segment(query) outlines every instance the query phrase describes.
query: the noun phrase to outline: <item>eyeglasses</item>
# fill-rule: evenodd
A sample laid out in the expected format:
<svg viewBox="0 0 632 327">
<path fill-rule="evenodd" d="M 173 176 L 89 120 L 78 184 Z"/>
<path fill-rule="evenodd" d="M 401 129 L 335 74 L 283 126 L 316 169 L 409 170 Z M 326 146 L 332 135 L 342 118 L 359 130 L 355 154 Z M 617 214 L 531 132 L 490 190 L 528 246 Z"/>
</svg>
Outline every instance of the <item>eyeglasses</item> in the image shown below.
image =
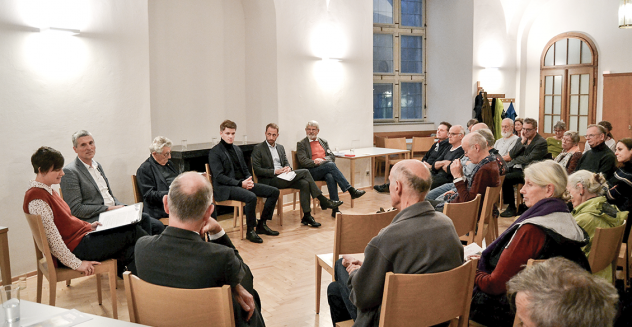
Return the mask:
<svg viewBox="0 0 632 327">
<path fill-rule="evenodd" d="M 165 157 L 170 157 L 171 156 L 171 152 L 168 152 L 160 154 L 163 155 Z"/>
<path fill-rule="evenodd" d="M 586 139 L 596 137 L 602 134 L 586 134 L 585 137 L 586 138 L 588 138 Z"/>
<path fill-rule="evenodd" d="M 535 130 L 536 129 L 530 128 L 532 129 L 525 128 L 521 129 L 526 132 L 531 132 Z"/>
</svg>

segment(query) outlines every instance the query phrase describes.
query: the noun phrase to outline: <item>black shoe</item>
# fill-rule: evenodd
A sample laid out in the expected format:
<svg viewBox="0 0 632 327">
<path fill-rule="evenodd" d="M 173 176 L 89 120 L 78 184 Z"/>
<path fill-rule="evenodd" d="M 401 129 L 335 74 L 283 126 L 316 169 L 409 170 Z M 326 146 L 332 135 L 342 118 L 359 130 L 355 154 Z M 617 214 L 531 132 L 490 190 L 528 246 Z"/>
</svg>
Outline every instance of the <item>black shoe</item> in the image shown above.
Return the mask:
<svg viewBox="0 0 632 327">
<path fill-rule="evenodd" d="M 335 218 L 337 213 L 340 212 L 338 208 L 334 208 L 336 209 L 332 209 L 332 213 L 331 214 L 332 218 Z"/>
<path fill-rule="evenodd" d="M 301 221 L 301 223 L 305 225 L 309 225 L 312 227 L 317 227 L 321 226 L 321 224 L 315 221 L 313 217 L 310 215 L 306 215 Z"/>
<path fill-rule="evenodd" d="M 517 214 L 515 206 L 511 205 L 509 206 L 508 206 L 506 210 L 500 214 L 500 217 L 507 218 L 516 216 Z"/>
<path fill-rule="evenodd" d="M 388 193 L 389 191 L 389 189 L 390 183 L 384 183 L 386 184 L 379 185 L 375 185 L 374 188 L 377 192 L 384 193 Z"/>
<path fill-rule="evenodd" d="M 324 198 L 325 201 L 320 201 L 320 205 L 322 210 L 330 209 L 334 209 L 337 208 L 343 204 L 343 202 L 341 201 L 337 201 Z"/>
<path fill-rule="evenodd" d="M 351 187 L 347 190 L 351 196 L 351 199 L 355 199 L 360 197 L 364 195 L 367 192 L 363 190 L 358 190 L 353 187 Z"/>
<path fill-rule="evenodd" d="M 517 215 L 519 216 L 523 214 L 524 212 L 528 210 L 528 208 L 524 203 L 519 205 Z"/>
<path fill-rule="evenodd" d="M 253 229 L 249 229 L 247 232 L 246 237 L 248 240 L 254 243 L 263 243 L 263 241 L 258 235 L 256 231 L 255 233 L 254 227 Z"/>
<path fill-rule="evenodd" d="M 260 221 L 256 228 L 256 233 L 259 234 L 263 234 L 273 236 L 278 236 L 279 234 L 279 232 L 271 229 L 267 226 L 264 220 L 260 220 Z"/>
</svg>

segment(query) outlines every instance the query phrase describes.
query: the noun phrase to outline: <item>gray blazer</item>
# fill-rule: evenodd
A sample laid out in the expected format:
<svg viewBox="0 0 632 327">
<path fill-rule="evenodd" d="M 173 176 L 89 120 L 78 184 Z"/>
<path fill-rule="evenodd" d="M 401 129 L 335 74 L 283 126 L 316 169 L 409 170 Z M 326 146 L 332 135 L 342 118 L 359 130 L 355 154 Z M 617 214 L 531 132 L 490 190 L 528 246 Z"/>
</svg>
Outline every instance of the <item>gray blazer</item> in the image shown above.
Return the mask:
<svg viewBox="0 0 632 327">
<path fill-rule="evenodd" d="M 297 143 L 297 152 L 298 168 L 312 168 L 317 166 L 312 159 L 312 153 L 309 139 L 310 138 L 306 137 Z M 319 142 L 325 151 L 325 160 L 335 162 L 335 156 L 328 146 L 328 142 L 322 138 L 318 138 Z"/>
<path fill-rule="evenodd" d="M 259 183 L 268 184 L 268 181 L 275 178 L 274 169 L 274 165 L 272 157 L 266 141 L 262 141 L 264 142 L 257 144 L 254 148 L 251 156 L 253 169 Z M 283 146 L 277 143 L 276 146 L 280 159 L 282 167 L 290 166 Z"/>
<path fill-rule="evenodd" d="M 60 184 L 64 200 L 69 205 L 72 214 L 78 218 L 89 222 L 93 222 L 97 220 L 100 213 L 105 211 L 109 208 L 104 205 L 104 200 L 99 190 L 98 186 L 81 160 L 77 157 L 76 159 L 63 168 L 65 174 L 62 178 Z M 101 174 L 105 181 L 109 191 L 115 202 L 115 205 L 123 205 L 113 194 L 107 178 L 101 165 L 98 164 L 97 169 Z"/>
</svg>

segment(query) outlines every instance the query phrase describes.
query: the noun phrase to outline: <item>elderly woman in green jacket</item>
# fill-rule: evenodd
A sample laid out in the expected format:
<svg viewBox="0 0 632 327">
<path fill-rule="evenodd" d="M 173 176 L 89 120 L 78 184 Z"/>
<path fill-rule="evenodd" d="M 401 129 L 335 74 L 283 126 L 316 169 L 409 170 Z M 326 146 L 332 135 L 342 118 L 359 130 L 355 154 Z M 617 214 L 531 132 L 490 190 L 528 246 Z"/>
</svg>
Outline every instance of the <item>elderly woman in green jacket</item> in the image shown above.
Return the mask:
<svg viewBox="0 0 632 327">
<path fill-rule="evenodd" d="M 571 200 L 574 208 L 572 214 L 578 225 L 584 229 L 590 237 L 589 243 L 582 249 L 586 256 L 589 256 L 596 228 L 610 228 L 622 225 L 628 215 L 627 211 L 622 212 L 618 210 L 616 206 L 609 204 L 604 194 L 607 189 L 607 182 L 601 173 L 597 174 L 584 170 L 580 170 L 569 176 L 567 189 L 571 196 Z M 598 275 L 612 282 L 612 276 L 611 267 L 609 266 L 605 269 L 598 272 L 593 272 L 593 274 Z"/>
</svg>

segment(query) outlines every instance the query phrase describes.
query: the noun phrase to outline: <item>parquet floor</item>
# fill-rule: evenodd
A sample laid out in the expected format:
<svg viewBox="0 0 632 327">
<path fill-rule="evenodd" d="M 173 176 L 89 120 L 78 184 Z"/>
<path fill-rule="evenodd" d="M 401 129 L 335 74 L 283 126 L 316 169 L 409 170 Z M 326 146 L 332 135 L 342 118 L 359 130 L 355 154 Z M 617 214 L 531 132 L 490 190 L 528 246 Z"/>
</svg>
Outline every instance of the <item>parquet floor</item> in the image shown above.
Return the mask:
<svg viewBox="0 0 632 327">
<path fill-rule="evenodd" d="M 283 226 L 278 226 L 278 219 L 276 215 L 268 225 L 281 232 L 280 236 L 274 237 L 263 235 L 264 244 L 256 244 L 240 239 L 239 230 L 232 231 L 232 219 L 227 215 L 220 217 L 221 222 L 245 261 L 250 267 L 254 275 L 255 289 L 259 292 L 262 302 L 262 312 L 267 326 L 332 326 L 326 295 L 326 289 L 331 280 L 330 274 L 323 272 L 321 294 L 321 314 L 315 314 L 315 254 L 332 252 L 333 243 L 334 220 L 330 215 L 330 210 L 322 211 L 319 207 L 312 215 L 323 225 L 319 228 L 306 227 L 300 224 L 299 210 L 292 211 L 290 206 L 286 206 Z M 61 282 L 57 284 L 57 294 L 56 305 L 65 308 L 75 308 L 83 312 L 112 317 L 109 292 L 106 279 L 103 283 L 103 305 L 98 305 L 96 293 L 96 278 L 89 277 L 73 280 L 70 288 Z M 390 196 L 367 189 L 367 194 L 355 202 L 355 208 L 350 208 L 348 194 L 341 195 L 341 200 L 347 202 L 340 208 L 344 212 L 369 213 L 377 211 L 381 207 L 390 208 Z M 119 279 L 117 294 L 118 311 L 119 319 L 129 321 L 123 281 Z M 22 298 L 35 302 L 36 294 L 36 277 L 30 277 L 27 281 L 28 286 Z M 500 218 L 501 233 L 507 228 L 513 220 Z M 43 303 L 48 303 L 48 282 L 44 281 Z"/>
</svg>

